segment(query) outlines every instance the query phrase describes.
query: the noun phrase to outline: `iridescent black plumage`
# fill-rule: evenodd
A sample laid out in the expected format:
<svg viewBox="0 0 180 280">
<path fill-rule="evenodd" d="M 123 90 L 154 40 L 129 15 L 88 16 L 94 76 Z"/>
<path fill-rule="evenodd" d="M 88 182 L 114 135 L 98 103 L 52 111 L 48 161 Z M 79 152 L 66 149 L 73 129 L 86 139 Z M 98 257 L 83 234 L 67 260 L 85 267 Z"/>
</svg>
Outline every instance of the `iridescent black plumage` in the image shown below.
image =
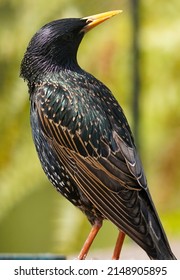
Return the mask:
<svg viewBox="0 0 180 280">
<path fill-rule="evenodd" d="M 86 214 L 91 224 L 101 223 L 104 218 L 111 220 L 117 227 L 125 232 L 145 250 L 151 259 L 174 259 L 165 234 L 158 217 L 148 190 L 145 176 L 128 123 L 121 108 L 108 88 L 94 77 L 80 68 L 76 59 L 78 47 L 92 18 L 84 18 L 82 19 L 69 19 L 59 20 L 49 23 L 34 35 L 28 47 L 21 66 L 21 76 L 28 81 L 31 105 L 31 124 L 34 141 L 42 166 L 49 179 L 59 192 Z"/>
</svg>

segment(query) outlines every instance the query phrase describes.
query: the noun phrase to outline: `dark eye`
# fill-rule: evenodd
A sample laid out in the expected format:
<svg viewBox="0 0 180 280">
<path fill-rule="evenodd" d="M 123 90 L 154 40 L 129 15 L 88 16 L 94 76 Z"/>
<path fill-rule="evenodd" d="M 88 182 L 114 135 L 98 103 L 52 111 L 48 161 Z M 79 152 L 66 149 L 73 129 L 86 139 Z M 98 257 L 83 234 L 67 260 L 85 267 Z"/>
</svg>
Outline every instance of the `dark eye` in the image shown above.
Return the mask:
<svg viewBox="0 0 180 280">
<path fill-rule="evenodd" d="M 70 31 L 69 33 L 65 33 L 63 36 L 63 40 L 66 41 L 72 41 L 73 37 L 73 35 Z"/>
</svg>

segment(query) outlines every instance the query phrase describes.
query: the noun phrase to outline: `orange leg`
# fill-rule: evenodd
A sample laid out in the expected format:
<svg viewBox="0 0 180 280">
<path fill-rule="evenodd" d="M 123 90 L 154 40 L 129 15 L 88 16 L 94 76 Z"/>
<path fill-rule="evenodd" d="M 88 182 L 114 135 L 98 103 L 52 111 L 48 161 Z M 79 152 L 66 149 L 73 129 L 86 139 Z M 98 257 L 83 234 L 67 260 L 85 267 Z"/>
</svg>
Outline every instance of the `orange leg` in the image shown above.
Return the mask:
<svg viewBox="0 0 180 280">
<path fill-rule="evenodd" d="M 91 230 L 82 248 L 78 257 L 79 260 L 83 260 L 85 259 L 90 248 L 96 236 L 102 225 L 102 223 L 100 223 L 99 221 L 97 222 L 93 225 Z"/>
<path fill-rule="evenodd" d="M 118 260 L 120 257 L 120 255 L 123 244 L 125 236 L 125 233 L 124 232 L 120 230 L 118 236 L 114 250 L 112 258 L 112 260 Z"/>
</svg>

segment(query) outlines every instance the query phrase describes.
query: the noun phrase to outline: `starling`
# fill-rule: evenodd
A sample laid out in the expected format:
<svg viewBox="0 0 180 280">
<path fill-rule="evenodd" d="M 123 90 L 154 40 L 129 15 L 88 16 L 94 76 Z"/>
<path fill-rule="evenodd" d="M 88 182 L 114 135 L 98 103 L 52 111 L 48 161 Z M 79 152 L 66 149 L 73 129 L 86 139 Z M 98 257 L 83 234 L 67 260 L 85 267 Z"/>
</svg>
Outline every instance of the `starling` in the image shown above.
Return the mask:
<svg viewBox="0 0 180 280">
<path fill-rule="evenodd" d="M 30 116 L 33 139 L 43 169 L 50 181 L 60 193 L 85 214 L 92 226 L 90 233 L 79 255 L 78 259 L 84 259 L 95 237 L 102 225 L 104 218 L 109 220 L 118 228 L 119 232 L 112 259 L 118 259 L 124 238 L 126 234 L 145 250 L 150 259 L 175 259 L 171 249 L 150 195 L 142 165 L 138 155 L 131 131 L 122 109 L 108 88 L 93 76 L 82 69 L 77 63 L 77 53 L 81 40 L 88 31 L 99 24 L 120 12 L 121 11 L 113 11 L 82 18 L 69 18 L 52 21 L 41 28 L 32 38 L 28 46 L 21 65 L 21 75 L 28 83 L 31 107 Z"/>
</svg>

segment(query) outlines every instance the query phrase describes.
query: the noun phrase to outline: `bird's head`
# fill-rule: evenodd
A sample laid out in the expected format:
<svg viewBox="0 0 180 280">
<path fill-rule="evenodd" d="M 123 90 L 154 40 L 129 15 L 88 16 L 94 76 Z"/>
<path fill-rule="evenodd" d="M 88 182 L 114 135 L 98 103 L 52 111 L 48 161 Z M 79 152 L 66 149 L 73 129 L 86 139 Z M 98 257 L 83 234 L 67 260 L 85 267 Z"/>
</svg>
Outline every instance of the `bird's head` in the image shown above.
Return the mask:
<svg viewBox="0 0 180 280">
<path fill-rule="evenodd" d="M 82 18 L 69 18 L 57 20 L 51 22 L 42 27 L 32 38 L 28 46 L 25 54 L 21 64 L 21 76 L 30 83 L 34 81 L 39 74 L 44 73 L 55 71 L 59 69 L 77 66 L 77 62 L 76 57 L 78 48 L 81 41 L 85 33 L 102 22 L 119 13 L 120 11 L 118 10 Z"/>
</svg>

